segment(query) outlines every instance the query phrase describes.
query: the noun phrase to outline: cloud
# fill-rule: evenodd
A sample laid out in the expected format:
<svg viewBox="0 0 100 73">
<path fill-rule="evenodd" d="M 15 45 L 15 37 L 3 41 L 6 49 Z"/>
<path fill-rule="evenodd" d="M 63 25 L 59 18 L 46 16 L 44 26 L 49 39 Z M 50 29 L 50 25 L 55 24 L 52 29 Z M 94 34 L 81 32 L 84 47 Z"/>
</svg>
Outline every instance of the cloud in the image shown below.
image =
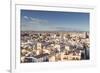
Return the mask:
<svg viewBox="0 0 100 73">
<path fill-rule="evenodd" d="M 40 24 L 38 25 L 44 24 L 48 24 L 48 20 L 35 18 L 26 16 L 22 17 L 26 20 L 22 23 L 26 22 L 28 24 L 37 25 Z"/>
<path fill-rule="evenodd" d="M 31 20 L 30 23 L 35 24 L 48 24 L 48 21 L 43 19 L 41 19 L 30 17 Z"/>
<path fill-rule="evenodd" d="M 53 26 L 48 28 L 51 29 L 53 31 L 79 31 L 81 30 L 76 28 L 70 27 L 68 27 L 64 26 L 66 27 L 61 26 L 63 27 L 59 26 Z"/>
<path fill-rule="evenodd" d="M 25 16 L 22 18 L 27 19 L 28 19 L 28 16 Z"/>
<path fill-rule="evenodd" d="M 67 28 L 65 27 L 55 27 L 55 29 L 64 30 Z"/>
<path fill-rule="evenodd" d="M 21 22 L 21 30 L 45 30 L 46 28 L 47 25 L 48 27 L 48 20 L 37 18 L 35 18 L 31 16 L 23 16 L 23 20 Z"/>
<path fill-rule="evenodd" d="M 48 28 L 54 30 L 58 31 L 62 31 L 66 30 L 66 27 L 61 26 L 63 27 L 57 26 L 52 26 Z"/>
</svg>

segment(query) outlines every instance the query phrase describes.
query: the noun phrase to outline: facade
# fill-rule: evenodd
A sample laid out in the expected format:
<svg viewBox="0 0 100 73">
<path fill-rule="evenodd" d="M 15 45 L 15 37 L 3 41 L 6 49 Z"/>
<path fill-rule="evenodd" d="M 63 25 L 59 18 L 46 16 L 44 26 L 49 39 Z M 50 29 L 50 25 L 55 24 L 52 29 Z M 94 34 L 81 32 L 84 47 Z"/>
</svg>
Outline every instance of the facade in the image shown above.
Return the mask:
<svg viewBox="0 0 100 73">
<path fill-rule="evenodd" d="M 23 37 L 21 44 L 21 62 L 40 62 L 51 61 L 49 62 L 56 61 L 72 60 L 88 60 L 90 55 L 89 50 L 90 46 L 89 39 L 89 34 L 88 34 L 85 32 L 25 32 L 25 34 L 28 33 L 26 34 L 31 34 L 26 36 L 21 36 L 22 39 Z"/>
<path fill-rule="evenodd" d="M 24 62 L 45 62 L 49 61 L 48 58 L 48 54 L 46 53 L 44 54 L 37 55 L 33 57 L 28 57 L 24 58 L 27 60 Z"/>
</svg>

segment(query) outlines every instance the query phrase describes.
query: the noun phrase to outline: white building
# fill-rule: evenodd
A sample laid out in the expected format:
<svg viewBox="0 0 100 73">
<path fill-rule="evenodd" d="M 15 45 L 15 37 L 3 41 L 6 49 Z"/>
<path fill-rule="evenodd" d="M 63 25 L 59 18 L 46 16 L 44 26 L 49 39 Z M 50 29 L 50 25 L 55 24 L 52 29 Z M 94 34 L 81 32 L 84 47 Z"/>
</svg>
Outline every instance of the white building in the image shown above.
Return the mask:
<svg viewBox="0 0 100 73">
<path fill-rule="evenodd" d="M 50 58 L 49 56 L 49 61 L 51 62 L 55 62 L 55 56 L 51 56 Z"/>
<path fill-rule="evenodd" d="M 60 53 L 60 46 L 61 45 L 57 44 L 53 47 L 56 48 L 57 48 L 57 49 Z"/>
<path fill-rule="evenodd" d="M 65 48 L 68 52 L 70 49 L 70 47 L 65 45 Z"/>
<path fill-rule="evenodd" d="M 41 49 L 42 47 L 41 43 L 37 43 L 37 49 Z"/>
</svg>

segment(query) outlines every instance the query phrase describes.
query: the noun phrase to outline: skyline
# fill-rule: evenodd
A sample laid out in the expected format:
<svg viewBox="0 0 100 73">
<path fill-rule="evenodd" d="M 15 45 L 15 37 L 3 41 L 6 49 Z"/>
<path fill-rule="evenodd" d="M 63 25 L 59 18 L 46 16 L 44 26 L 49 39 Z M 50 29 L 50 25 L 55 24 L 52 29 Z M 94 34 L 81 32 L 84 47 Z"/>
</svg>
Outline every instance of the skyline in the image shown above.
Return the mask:
<svg viewBox="0 0 100 73">
<path fill-rule="evenodd" d="M 51 11 L 41 11 L 37 10 L 39 11 L 35 10 L 21 10 L 21 31 L 89 31 L 89 13 L 71 12 L 67 12 Z"/>
</svg>

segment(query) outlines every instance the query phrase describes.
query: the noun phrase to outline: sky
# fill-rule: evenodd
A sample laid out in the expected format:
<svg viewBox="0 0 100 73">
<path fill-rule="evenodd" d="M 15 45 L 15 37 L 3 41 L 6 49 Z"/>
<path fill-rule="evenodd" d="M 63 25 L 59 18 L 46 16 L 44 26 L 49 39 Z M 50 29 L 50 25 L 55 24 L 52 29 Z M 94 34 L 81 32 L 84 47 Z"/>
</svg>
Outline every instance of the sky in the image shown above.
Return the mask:
<svg viewBox="0 0 100 73">
<path fill-rule="evenodd" d="M 50 11 L 44 11 L 28 10 L 21 10 L 21 15 L 20 13 L 21 19 L 21 31 L 89 31 L 89 13 L 84 13 L 80 12 L 82 13 L 76 12 L 66 12 Z"/>
</svg>

